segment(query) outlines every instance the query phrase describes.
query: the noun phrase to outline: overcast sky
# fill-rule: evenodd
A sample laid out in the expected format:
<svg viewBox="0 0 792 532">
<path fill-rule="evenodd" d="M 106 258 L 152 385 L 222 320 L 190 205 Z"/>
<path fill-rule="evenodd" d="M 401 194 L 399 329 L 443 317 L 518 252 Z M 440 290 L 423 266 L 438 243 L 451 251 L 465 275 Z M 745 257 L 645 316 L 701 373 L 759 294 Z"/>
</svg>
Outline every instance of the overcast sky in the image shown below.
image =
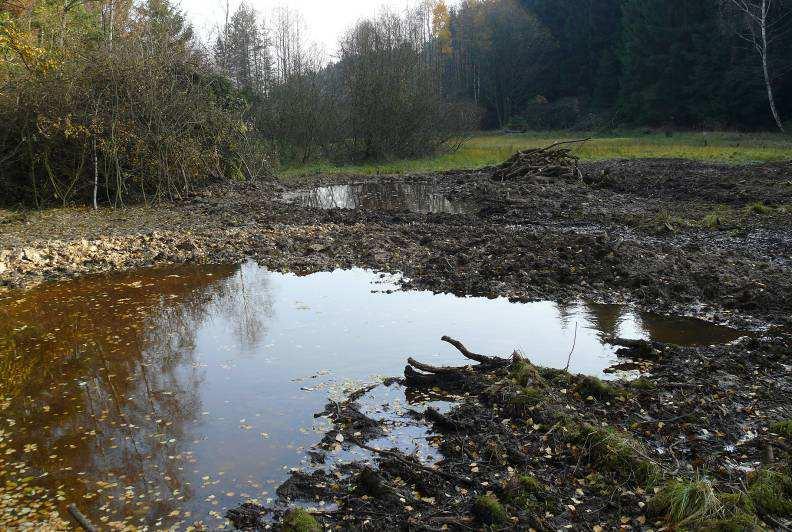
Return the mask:
<svg viewBox="0 0 792 532">
<path fill-rule="evenodd" d="M 333 55 L 336 51 L 338 39 L 345 29 L 362 18 L 374 15 L 383 8 L 399 12 L 418 4 L 420 0 L 251 0 L 247 0 L 248 4 L 265 15 L 277 7 L 288 6 L 301 12 L 306 23 L 310 40 L 320 45 L 328 55 Z M 225 0 L 181 0 L 180 5 L 201 35 L 208 35 L 222 18 L 224 10 Z M 240 0 L 230 0 L 232 12 L 239 4 Z M 446 2 L 450 5 L 454 2 Z"/>
</svg>

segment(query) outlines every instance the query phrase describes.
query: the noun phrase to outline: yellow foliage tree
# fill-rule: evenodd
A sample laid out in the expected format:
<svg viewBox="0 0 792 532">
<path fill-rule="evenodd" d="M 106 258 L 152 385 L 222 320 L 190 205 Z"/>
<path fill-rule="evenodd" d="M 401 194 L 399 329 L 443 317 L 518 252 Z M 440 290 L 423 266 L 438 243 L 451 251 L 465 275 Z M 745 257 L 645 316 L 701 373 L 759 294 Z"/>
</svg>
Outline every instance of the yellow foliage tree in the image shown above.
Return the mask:
<svg viewBox="0 0 792 532">
<path fill-rule="evenodd" d="M 434 6 L 432 16 L 433 31 L 439 45 L 440 53 L 447 56 L 452 53 L 450 24 L 451 20 L 450 13 L 448 8 L 444 1 L 440 0 Z"/>
<path fill-rule="evenodd" d="M 20 63 L 29 71 L 34 72 L 46 71 L 54 66 L 54 61 L 48 57 L 46 50 L 34 44 L 33 36 L 18 29 L 16 24 L 6 12 L 0 15 L 0 54 L 3 58 L 4 64 L 11 68 Z"/>
</svg>

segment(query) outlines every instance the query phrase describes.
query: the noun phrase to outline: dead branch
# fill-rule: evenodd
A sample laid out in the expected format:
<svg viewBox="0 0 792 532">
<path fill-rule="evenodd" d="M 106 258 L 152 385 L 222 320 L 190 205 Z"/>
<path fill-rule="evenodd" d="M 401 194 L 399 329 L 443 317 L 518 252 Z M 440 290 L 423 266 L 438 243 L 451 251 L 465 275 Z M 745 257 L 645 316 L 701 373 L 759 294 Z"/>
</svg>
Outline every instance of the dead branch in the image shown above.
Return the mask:
<svg viewBox="0 0 792 532">
<path fill-rule="evenodd" d="M 74 503 L 68 505 L 67 509 L 72 516 L 77 522 L 80 526 L 83 529 L 87 532 L 97 532 L 97 529 L 85 516 L 76 506 Z"/>
<path fill-rule="evenodd" d="M 460 371 L 464 371 L 467 367 L 440 367 L 432 366 L 427 364 L 421 363 L 412 358 L 408 358 L 409 365 L 417 369 L 426 373 L 435 374 L 447 374 L 456 373 Z"/>
<path fill-rule="evenodd" d="M 497 179 L 501 182 L 519 179 L 524 180 L 555 178 L 578 179 L 583 178 L 578 166 L 579 158 L 568 148 L 563 148 L 559 146 L 585 142 L 591 139 L 585 139 L 557 142 L 543 148 L 535 148 L 519 152 L 494 169 L 493 179 Z"/>
<path fill-rule="evenodd" d="M 454 346 L 464 356 L 469 359 L 484 365 L 502 365 L 509 362 L 508 360 L 497 357 L 491 357 L 470 352 L 462 343 L 447 336 L 443 336 L 441 340 Z"/>
<path fill-rule="evenodd" d="M 410 460 L 402 453 L 397 451 L 378 449 L 370 446 L 358 440 L 352 440 L 355 445 L 375 454 L 389 457 L 410 468 L 418 468 L 429 474 L 433 474 L 450 481 L 464 484 L 470 486 L 477 485 L 476 481 L 468 477 L 452 474 L 435 467 L 426 466 L 415 460 Z"/>
</svg>

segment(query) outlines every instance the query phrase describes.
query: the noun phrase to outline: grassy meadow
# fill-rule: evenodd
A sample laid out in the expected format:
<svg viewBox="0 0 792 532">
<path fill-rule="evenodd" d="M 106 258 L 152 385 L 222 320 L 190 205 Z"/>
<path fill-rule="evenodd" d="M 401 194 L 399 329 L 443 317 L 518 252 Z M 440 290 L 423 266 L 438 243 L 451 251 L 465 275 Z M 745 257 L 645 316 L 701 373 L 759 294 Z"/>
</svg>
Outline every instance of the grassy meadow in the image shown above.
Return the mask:
<svg viewBox="0 0 792 532">
<path fill-rule="evenodd" d="M 475 168 L 500 163 L 517 151 L 550 145 L 555 142 L 591 137 L 589 141 L 571 146 L 582 160 L 599 160 L 619 158 L 681 158 L 737 164 L 753 162 L 766 162 L 792 159 L 792 137 L 774 133 L 737 133 L 715 132 L 679 133 L 668 134 L 655 132 L 649 133 L 635 132 L 598 134 L 559 132 L 530 132 L 517 134 L 495 133 L 479 133 L 473 136 L 457 151 L 426 158 L 341 166 L 328 163 L 317 163 L 301 166 L 289 166 L 281 169 L 281 177 L 290 178 L 320 174 L 393 174 Z"/>
</svg>

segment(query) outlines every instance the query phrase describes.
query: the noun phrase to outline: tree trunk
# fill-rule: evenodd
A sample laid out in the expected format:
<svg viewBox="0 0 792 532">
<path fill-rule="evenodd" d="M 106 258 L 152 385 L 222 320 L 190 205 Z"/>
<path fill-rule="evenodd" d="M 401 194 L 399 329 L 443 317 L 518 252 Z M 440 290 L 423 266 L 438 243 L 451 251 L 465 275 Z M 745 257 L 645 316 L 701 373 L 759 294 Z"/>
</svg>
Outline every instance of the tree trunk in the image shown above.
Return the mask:
<svg viewBox="0 0 792 532">
<path fill-rule="evenodd" d="M 763 59 L 764 67 L 763 67 L 770 109 L 777 126 L 781 132 L 785 132 L 784 126 L 776 106 L 771 82 L 766 58 Z"/>
<path fill-rule="evenodd" d="M 93 198 L 93 204 L 94 210 L 98 210 L 98 203 L 97 199 L 98 193 L 98 174 L 99 176 L 98 167 L 98 161 L 96 140 L 94 137 L 93 142 L 94 175 Z"/>
<path fill-rule="evenodd" d="M 768 58 L 767 20 L 767 9 L 766 0 L 763 0 L 762 6 L 763 14 L 761 26 L 762 48 L 762 59 L 763 71 L 766 87 L 770 109 L 777 126 L 781 132 L 785 132 L 783 123 L 776 107 L 769 69 Z"/>
</svg>

